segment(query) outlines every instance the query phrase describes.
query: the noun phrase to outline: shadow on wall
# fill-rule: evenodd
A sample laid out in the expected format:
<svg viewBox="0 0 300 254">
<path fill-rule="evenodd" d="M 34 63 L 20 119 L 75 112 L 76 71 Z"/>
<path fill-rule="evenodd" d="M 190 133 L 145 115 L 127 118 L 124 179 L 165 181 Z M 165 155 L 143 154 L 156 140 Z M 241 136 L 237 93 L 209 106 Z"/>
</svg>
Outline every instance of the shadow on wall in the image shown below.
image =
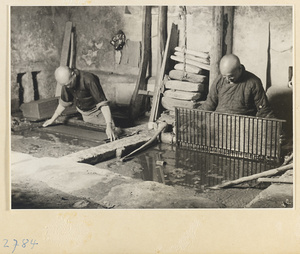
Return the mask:
<svg viewBox="0 0 300 254">
<path fill-rule="evenodd" d="M 293 90 L 290 88 L 284 88 L 270 87 L 267 92 L 268 98 L 272 108 L 277 118 L 280 119 L 286 120 L 286 122 L 283 126 L 283 129 L 287 138 L 292 138 L 293 136 Z"/>
</svg>

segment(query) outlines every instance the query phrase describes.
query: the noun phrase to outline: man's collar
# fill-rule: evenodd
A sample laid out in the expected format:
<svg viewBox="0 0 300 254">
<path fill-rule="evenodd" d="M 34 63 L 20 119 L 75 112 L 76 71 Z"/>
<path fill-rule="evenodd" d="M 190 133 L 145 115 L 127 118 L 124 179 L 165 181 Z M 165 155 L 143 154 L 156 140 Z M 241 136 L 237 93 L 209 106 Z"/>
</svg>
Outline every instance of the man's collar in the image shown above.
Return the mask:
<svg viewBox="0 0 300 254">
<path fill-rule="evenodd" d="M 79 78 L 79 70 L 75 69 L 73 69 L 71 74 L 72 76 L 70 81 L 68 85 L 67 86 L 67 87 L 75 89 L 74 88 L 76 87 L 77 81 L 76 83 L 78 76 Z"/>
<path fill-rule="evenodd" d="M 244 79 L 245 72 L 246 70 L 244 66 L 245 65 L 241 65 L 241 74 L 239 78 L 237 79 L 235 83 L 238 83 Z"/>
</svg>

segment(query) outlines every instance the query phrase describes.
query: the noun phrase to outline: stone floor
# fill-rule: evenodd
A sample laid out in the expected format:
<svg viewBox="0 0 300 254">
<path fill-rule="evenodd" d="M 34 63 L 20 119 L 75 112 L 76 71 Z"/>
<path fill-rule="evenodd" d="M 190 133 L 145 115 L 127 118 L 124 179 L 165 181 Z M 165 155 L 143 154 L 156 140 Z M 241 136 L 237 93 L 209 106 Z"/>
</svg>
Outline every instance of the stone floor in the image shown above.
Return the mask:
<svg viewBox="0 0 300 254">
<path fill-rule="evenodd" d="M 265 190 L 247 187 L 247 184 L 225 189 L 196 193 L 193 189 L 177 186 L 168 186 L 161 183 L 136 179 L 127 171 L 120 168 L 111 168 L 107 167 L 110 161 L 105 162 L 99 167 L 91 166 L 101 161 L 120 156 L 124 150 L 130 151 L 144 143 L 153 135 L 153 131 L 148 131 L 146 123 L 126 130 L 127 137 L 113 142 L 90 148 L 66 145 L 62 146 L 54 146 L 38 139 L 34 142 L 39 142 L 38 147 L 27 147 L 34 145 L 21 136 L 15 136 L 12 140 L 11 165 L 11 180 L 12 208 L 19 209 L 59 209 L 68 208 L 105 209 L 176 208 L 287 208 L 293 207 L 293 184 L 273 184 Z M 292 179 L 291 171 L 287 171 L 282 177 Z M 20 151 L 31 151 L 31 155 Z M 130 168 L 132 166 L 129 162 L 126 167 Z M 22 150 L 22 146 L 26 147 L 29 149 Z M 130 135 L 133 133 L 140 133 L 137 135 Z"/>
</svg>

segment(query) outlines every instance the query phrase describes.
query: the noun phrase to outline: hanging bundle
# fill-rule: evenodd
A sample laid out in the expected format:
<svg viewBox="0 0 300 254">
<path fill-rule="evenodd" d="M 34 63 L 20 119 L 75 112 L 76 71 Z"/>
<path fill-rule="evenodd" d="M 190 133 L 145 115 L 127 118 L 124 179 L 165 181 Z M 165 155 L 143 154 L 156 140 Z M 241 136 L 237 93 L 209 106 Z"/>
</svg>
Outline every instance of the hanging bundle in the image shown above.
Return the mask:
<svg viewBox="0 0 300 254">
<path fill-rule="evenodd" d="M 115 50 L 121 50 L 125 44 L 126 40 L 126 37 L 123 31 L 121 30 L 119 30 L 116 35 L 113 36 L 110 42 L 111 45 L 113 45 Z"/>
</svg>

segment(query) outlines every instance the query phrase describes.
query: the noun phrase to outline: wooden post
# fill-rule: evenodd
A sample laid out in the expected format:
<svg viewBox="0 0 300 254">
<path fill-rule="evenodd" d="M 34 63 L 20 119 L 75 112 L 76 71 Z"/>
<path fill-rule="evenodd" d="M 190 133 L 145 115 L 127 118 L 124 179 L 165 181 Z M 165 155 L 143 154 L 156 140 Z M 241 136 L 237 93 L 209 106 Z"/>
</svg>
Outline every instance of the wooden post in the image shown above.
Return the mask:
<svg viewBox="0 0 300 254">
<path fill-rule="evenodd" d="M 167 17 L 168 7 L 166 6 L 159 6 L 158 9 L 158 30 L 157 57 L 157 63 L 156 78 L 156 82 L 158 81 L 159 73 L 161 66 L 162 60 L 164 53 L 166 43 L 167 39 Z"/>
<path fill-rule="evenodd" d="M 62 47 L 60 63 L 60 66 L 69 66 L 70 47 L 71 41 L 72 23 L 73 22 L 68 21 L 67 23 L 66 21 L 65 32 Z M 60 96 L 61 94 L 61 86 L 58 84 L 57 84 L 55 96 Z"/>
<path fill-rule="evenodd" d="M 226 29 L 225 38 L 225 50 L 224 48 L 225 54 L 232 54 L 233 40 L 233 32 L 234 14 L 234 6 L 225 6 L 224 9 L 224 29 Z"/>
<path fill-rule="evenodd" d="M 135 89 L 133 93 L 130 105 L 130 116 L 133 120 L 140 116 L 143 112 L 143 108 L 145 101 L 145 97 L 142 95 L 138 94 L 139 90 L 146 90 L 146 83 L 145 81 L 147 72 L 147 68 L 149 63 L 151 48 L 151 6 L 143 6 L 143 21 L 142 26 L 143 24 L 142 33 L 142 54 L 140 67 Z"/>
<path fill-rule="evenodd" d="M 210 73 L 209 88 L 219 74 L 219 62 L 223 55 L 224 38 L 223 37 L 224 28 L 223 24 L 224 18 L 224 7 L 222 6 L 214 6 L 213 9 L 213 29 L 214 27 L 213 36 L 213 41 L 210 53 L 211 58 L 210 61 L 211 68 L 210 69 Z"/>
<path fill-rule="evenodd" d="M 70 54 L 69 67 L 71 68 L 75 68 L 76 66 L 76 43 L 75 39 L 76 37 L 75 32 L 75 28 L 74 26 L 71 34 L 71 43 Z"/>
</svg>

